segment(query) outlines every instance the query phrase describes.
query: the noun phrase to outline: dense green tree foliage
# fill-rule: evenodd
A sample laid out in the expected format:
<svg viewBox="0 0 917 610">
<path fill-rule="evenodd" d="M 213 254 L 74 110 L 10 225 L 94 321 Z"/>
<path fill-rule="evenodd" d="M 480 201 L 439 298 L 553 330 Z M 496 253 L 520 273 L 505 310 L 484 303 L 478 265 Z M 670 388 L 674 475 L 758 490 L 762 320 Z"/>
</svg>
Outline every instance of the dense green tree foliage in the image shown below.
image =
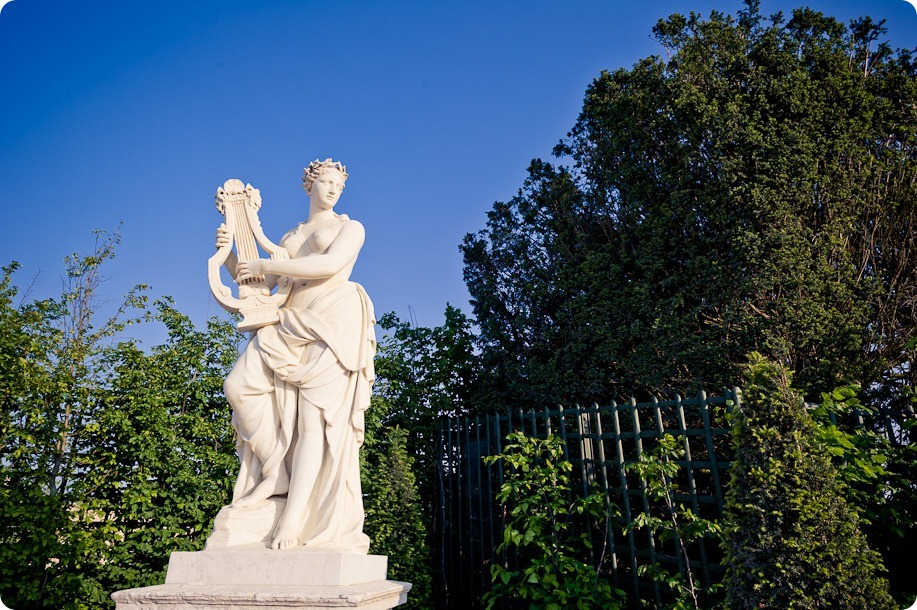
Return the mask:
<svg viewBox="0 0 917 610">
<path fill-rule="evenodd" d="M 710 17 L 672 15 L 653 30 L 667 56 L 643 59 L 631 68 L 602 73 L 587 90 L 580 119 L 554 152 L 571 162 L 569 169 L 534 160 L 522 191 L 509 202 L 495 204 L 484 230 L 464 240 L 465 275 L 481 334 L 482 360 L 496 404 L 527 406 L 628 396 L 632 390 L 715 389 L 738 380 L 744 355 L 755 348 L 796 369 L 799 388 L 814 401 L 824 389 L 855 380 L 883 401 L 903 409 L 901 388 L 914 385 L 914 350 L 904 347 L 917 330 L 917 109 L 917 66 L 909 52 L 893 53 L 881 43 L 882 25 L 865 18 L 847 26 L 806 8 L 766 20 L 754 0 L 735 18 L 714 12 Z"/>
<path fill-rule="evenodd" d="M 234 360 L 239 337 L 231 324 L 212 322 L 205 331 L 198 331 L 165 300 L 147 313 L 141 289 L 133 291 L 112 317 L 101 318 L 98 292 L 101 266 L 114 255 L 117 238 L 100 235 L 94 254 L 69 257 L 61 297 L 30 302 L 12 283 L 16 264 L 6 268 L 0 286 L 0 519 L 0 597 L 13 608 L 110 608 L 109 596 L 114 590 L 162 582 L 169 551 L 201 548 L 217 509 L 228 501 L 235 462 L 233 435 L 222 390 L 222 378 Z M 122 329 L 141 318 L 165 324 L 170 334 L 166 343 L 145 353 L 133 342 L 116 342 Z M 133 306 L 140 308 L 135 319 L 126 317 Z"/>
<path fill-rule="evenodd" d="M 878 575 L 883 571 L 880 555 L 868 548 L 864 535 L 859 531 L 859 517 L 845 503 L 843 486 L 816 434 L 816 427 L 799 394 L 792 389 L 790 373 L 783 366 L 768 361 L 755 352 L 750 358 L 744 402 L 734 415 L 733 433 L 735 456 L 727 502 L 727 520 L 731 527 L 727 542 L 727 605 L 734 610 L 765 608 L 795 609 L 808 608 L 890 609 L 897 607 L 888 593 L 888 583 Z"/>
<path fill-rule="evenodd" d="M 405 608 L 433 608 L 432 592 L 431 559 L 427 528 L 422 514 L 413 466 L 415 460 L 406 450 L 407 431 L 397 426 L 384 429 L 385 438 L 368 449 L 361 474 L 365 482 L 364 490 L 368 496 L 365 504 L 366 522 L 364 530 L 371 538 L 370 553 L 388 556 L 388 577 L 394 580 L 410 582 L 412 586 Z"/>
<path fill-rule="evenodd" d="M 408 452 L 414 459 L 423 510 L 428 525 L 432 526 L 433 506 L 437 469 L 440 417 L 456 417 L 473 413 L 477 407 L 475 397 L 475 383 L 479 374 L 470 321 L 458 308 L 446 305 L 443 325 L 430 328 L 417 325 L 399 318 L 391 313 L 381 316 L 380 325 L 386 334 L 380 343 L 375 365 L 377 376 L 373 391 L 377 399 L 383 401 L 380 424 L 389 427 L 400 427 L 407 432 L 406 447 Z"/>
<path fill-rule="evenodd" d="M 0 597 L 13 608 L 110 608 L 112 591 L 163 583 L 170 551 L 201 549 L 218 510 L 228 502 L 238 465 L 228 407 L 221 384 L 236 359 L 241 336 L 230 322 L 212 321 L 200 331 L 165 298 L 148 310 L 143 285 L 133 290 L 113 315 L 105 320 L 99 293 L 102 266 L 114 255 L 118 237 L 102 234 L 92 255 L 69 257 L 61 297 L 30 302 L 14 283 L 15 263 L 4 269 L 0 284 L 0 514 Z M 470 324 L 458 309 L 447 308 L 445 325 L 433 329 L 417 328 L 388 315 L 382 322 L 394 335 L 382 343 L 379 360 L 380 381 L 367 417 L 366 449 L 361 454 L 367 498 L 367 531 L 373 539 L 373 551 L 390 555 L 390 576 L 413 582 L 412 607 L 430 607 L 431 567 L 428 537 L 432 520 L 435 444 L 439 415 L 465 412 L 463 386 L 472 369 Z M 127 325 L 158 322 L 169 332 L 166 343 L 146 349 L 122 338 Z M 419 495 L 415 469 L 424 475 Z"/>
<path fill-rule="evenodd" d="M 848 503 L 861 517 L 861 530 L 865 532 L 871 548 L 880 551 L 889 570 L 889 577 L 896 599 L 904 605 L 909 605 L 917 595 L 917 585 L 911 577 L 917 565 L 912 550 L 917 537 L 917 492 L 917 446 L 907 440 L 917 429 L 917 420 L 913 416 L 896 422 L 882 416 L 879 410 L 860 401 L 861 388 L 847 385 L 822 394 L 821 402 L 811 413 L 815 423 L 815 434 L 820 445 L 831 457 L 844 488 Z M 884 422 L 898 433 L 890 435 L 874 431 L 867 423 Z M 914 400 L 914 393 L 910 391 L 904 394 Z"/>
<path fill-rule="evenodd" d="M 910 591 L 915 506 L 914 393 L 917 381 L 917 67 L 913 54 L 882 44 L 883 25 L 865 17 L 845 24 L 806 8 L 766 18 L 753 0 L 735 15 L 672 15 L 653 28 L 665 56 L 645 58 L 630 68 L 601 73 L 587 89 L 581 114 L 569 134 L 554 150 L 563 165 L 534 160 L 522 189 L 512 201 L 495 203 L 483 231 L 467 235 L 461 247 L 479 334 L 481 407 L 499 410 L 610 400 L 741 384 L 746 354 L 756 350 L 796 371 L 796 387 L 809 401 L 818 402 L 833 389 L 859 385 L 859 403 L 838 405 L 834 421 L 818 419 L 824 443 L 832 450 L 850 499 L 857 502 L 869 540 L 886 558 L 897 591 Z"/>
<path fill-rule="evenodd" d="M 410 464 L 412 485 L 416 485 L 416 500 L 425 537 L 423 545 L 412 540 L 419 550 L 414 557 L 400 555 L 400 547 L 391 547 L 390 561 L 409 566 L 415 565 L 418 556 L 430 558 L 430 549 L 435 548 L 434 532 L 438 526 L 437 482 L 441 476 L 440 426 L 442 417 L 456 417 L 473 414 L 478 406 L 476 381 L 479 375 L 470 320 L 457 308 L 447 305 L 442 326 L 429 328 L 416 325 L 391 313 L 383 315 L 379 323 L 385 334 L 380 342 L 375 363 L 377 378 L 373 391 L 373 407 L 367 415 L 367 449 L 365 453 L 363 477 L 374 476 L 375 464 L 387 460 Z M 404 517 L 394 505 L 378 505 L 370 490 L 369 504 L 375 507 L 372 514 L 367 509 L 367 532 L 373 537 L 377 526 L 372 520 L 391 521 L 385 514 L 400 515 L 391 525 L 401 527 L 400 535 L 411 538 L 418 524 Z M 429 573 L 419 572 L 418 590 L 410 595 L 419 599 L 422 608 L 424 602 L 434 605 L 424 584 Z M 376 457 L 380 451 L 405 451 L 405 456 Z M 442 577 L 432 581 L 433 595 L 441 594 Z M 440 553 L 435 553 L 429 568 L 438 574 Z M 392 435 L 397 428 L 397 444 L 393 445 Z M 368 489 L 375 489 L 375 483 L 370 483 Z"/>
<path fill-rule="evenodd" d="M 97 518 L 93 524 L 93 535 L 103 541 L 116 543 L 106 552 L 104 573 L 106 589 L 113 590 L 162 583 L 169 552 L 200 550 L 210 531 L 216 512 L 230 501 L 232 484 L 238 468 L 234 432 L 230 424 L 230 409 L 222 393 L 223 379 L 235 360 L 240 336 L 232 323 L 212 321 L 204 331 L 195 329 L 188 318 L 177 312 L 167 300 L 157 303 L 153 317 L 168 328 L 168 342 L 145 353 L 132 343 L 123 343 L 105 357 L 108 379 L 100 396 L 100 407 L 89 433 L 92 449 L 89 469 L 84 476 L 85 504 Z"/>
</svg>

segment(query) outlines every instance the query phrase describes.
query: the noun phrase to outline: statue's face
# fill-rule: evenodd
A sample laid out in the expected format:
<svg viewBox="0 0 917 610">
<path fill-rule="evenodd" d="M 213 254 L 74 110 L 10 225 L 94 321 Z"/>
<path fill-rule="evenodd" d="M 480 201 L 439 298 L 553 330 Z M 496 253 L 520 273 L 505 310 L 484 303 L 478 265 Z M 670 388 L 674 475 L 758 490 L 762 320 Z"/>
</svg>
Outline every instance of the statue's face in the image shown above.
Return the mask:
<svg viewBox="0 0 917 610">
<path fill-rule="evenodd" d="M 324 209 L 332 209 L 339 199 L 344 186 L 343 176 L 336 170 L 331 169 L 321 172 L 312 184 L 310 197 L 311 201 L 315 202 Z"/>
</svg>

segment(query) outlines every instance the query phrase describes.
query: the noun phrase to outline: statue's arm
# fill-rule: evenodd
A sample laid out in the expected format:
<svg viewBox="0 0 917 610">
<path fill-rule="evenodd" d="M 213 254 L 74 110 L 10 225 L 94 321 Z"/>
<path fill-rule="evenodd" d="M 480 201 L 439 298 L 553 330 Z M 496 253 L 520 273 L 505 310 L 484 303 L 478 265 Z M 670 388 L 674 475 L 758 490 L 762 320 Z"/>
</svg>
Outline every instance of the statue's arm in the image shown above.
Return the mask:
<svg viewBox="0 0 917 610">
<path fill-rule="evenodd" d="M 241 278 L 237 255 L 233 250 L 230 250 L 224 263 L 227 270 L 235 281 L 246 280 L 252 274 L 244 274 Z M 216 248 L 219 249 L 229 244 L 231 238 L 229 233 L 224 224 L 221 223 L 217 230 Z M 263 273 L 263 280 L 271 290 L 277 285 L 280 276 L 267 273 Z M 291 231 L 283 238 L 282 243 L 293 232 Z"/>
<path fill-rule="evenodd" d="M 321 254 L 284 260 L 261 260 L 251 267 L 247 261 L 240 262 L 238 270 L 240 279 L 260 273 L 304 279 L 321 279 L 333 276 L 352 263 L 359 253 L 365 239 L 365 229 L 359 221 L 349 220 L 344 226 L 327 251 Z"/>
<path fill-rule="evenodd" d="M 286 250 L 290 258 L 295 256 L 301 244 L 290 240 L 296 232 L 298 227 L 294 227 L 284 234 L 279 243 L 280 246 Z M 261 273 L 266 284 L 272 289 L 277 286 L 281 276 L 286 274 L 274 273 L 268 270 L 266 266 L 263 266 Z M 264 264 L 268 261 L 261 259 L 260 263 Z"/>
</svg>

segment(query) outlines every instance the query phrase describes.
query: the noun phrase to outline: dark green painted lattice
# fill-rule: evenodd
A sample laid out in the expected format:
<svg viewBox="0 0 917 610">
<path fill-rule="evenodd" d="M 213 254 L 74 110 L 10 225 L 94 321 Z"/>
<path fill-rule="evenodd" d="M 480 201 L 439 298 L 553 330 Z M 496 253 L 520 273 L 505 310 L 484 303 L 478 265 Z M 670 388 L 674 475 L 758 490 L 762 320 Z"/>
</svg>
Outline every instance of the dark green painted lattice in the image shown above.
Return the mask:
<svg viewBox="0 0 917 610">
<path fill-rule="evenodd" d="M 637 565 L 657 563 L 674 568 L 683 566 L 672 541 L 662 541 L 652 532 L 638 530 L 622 535 L 623 525 L 632 521 L 637 514 L 650 508 L 644 492 L 646 484 L 633 467 L 643 453 L 651 450 L 665 433 L 677 437 L 684 452 L 676 482 L 681 492 L 674 499 L 705 518 L 719 518 L 723 509 L 723 483 L 728 474 L 729 440 L 724 416 L 727 409 L 741 399 L 737 388 L 714 398 L 702 393 L 695 397 L 600 406 L 517 411 L 507 415 L 442 420 L 441 430 L 442 476 L 439 485 L 437 538 L 449 607 L 468 608 L 479 606 L 480 595 L 489 585 L 489 567 L 494 561 L 505 562 L 513 559 L 495 555 L 494 548 L 500 542 L 505 524 L 503 509 L 494 499 L 503 477 L 500 464 L 486 465 L 482 457 L 501 453 L 507 433 L 515 431 L 542 438 L 552 433 L 564 440 L 566 458 L 573 464 L 576 493 L 585 495 L 599 488 L 620 515 L 613 528 L 594 528 L 592 556 L 613 579 L 616 586 L 642 598 L 659 598 L 661 591 L 637 575 Z M 705 583 L 719 580 L 721 552 L 717 544 L 703 540 L 687 549 L 693 573 Z"/>
</svg>

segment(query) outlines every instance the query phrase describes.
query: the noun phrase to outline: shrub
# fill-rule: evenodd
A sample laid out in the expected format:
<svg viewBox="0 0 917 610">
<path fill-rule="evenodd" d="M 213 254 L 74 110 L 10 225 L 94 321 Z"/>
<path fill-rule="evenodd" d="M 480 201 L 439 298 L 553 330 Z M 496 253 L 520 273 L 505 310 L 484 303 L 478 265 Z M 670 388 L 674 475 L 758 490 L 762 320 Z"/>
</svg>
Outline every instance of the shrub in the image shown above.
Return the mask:
<svg viewBox="0 0 917 610">
<path fill-rule="evenodd" d="M 725 513 L 731 527 L 726 543 L 726 581 L 728 606 L 734 610 L 770 608 L 789 609 L 830 608 L 857 610 L 867 608 L 878 610 L 895 608 L 885 580 L 878 575 L 885 570 L 878 554 L 869 549 L 859 527 L 859 517 L 844 503 L 844 488 L 824 448 L 817 441 L 815 426 L 806 410 L 802 398 L 791 388 L 791 373 L 756 353 L 749 356 L 745 399 L 733 415 L 733 437 L 735 457 Z"/>
<path fill-rule="evenodd" d="M 557 610 L 570 608 L 615 610 L 622 607 L 623 591 L 613 588 L 607 580 L 601 577 L 596 567 L 583 559 L 591 547 L 588 526 L 581 525 L 590 519 L 608 528 L 611 521 L 610 506 L 602 493 L 595 493 L 586 498 L 571 499 L 571 463 L 563 458 L 562 440 L 550 434 L 545 440 L 530 438 L 516 431 L 507 436 L 508 443 L 502 454 L 483 458 L 490 464 L 502 459 L 505 479 L 497 496 L 498 501 L 507 505 L 508 522 L 496 551 L 517 558 L 513 566 L 496 563 L 491 566 L 493 588 L 483 596 L 487 610 L 496 607 L 527 607 Z M 603 561 L 600 553 L 598 565 Z"/>
</svg>

